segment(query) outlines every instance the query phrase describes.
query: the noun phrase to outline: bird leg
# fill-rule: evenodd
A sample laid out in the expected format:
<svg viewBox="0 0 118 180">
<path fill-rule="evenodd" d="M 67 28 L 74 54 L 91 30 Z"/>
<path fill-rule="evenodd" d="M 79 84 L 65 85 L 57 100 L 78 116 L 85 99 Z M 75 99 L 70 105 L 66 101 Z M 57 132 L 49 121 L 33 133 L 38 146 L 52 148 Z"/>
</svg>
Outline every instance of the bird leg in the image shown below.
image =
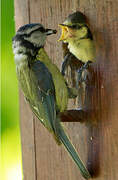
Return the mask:
<svg viewBox="0 0 118 180">
<path fill-rule="evenodd" d="M 70 64 L 71 58 L 73 55 L 71 53 L 67 53 L 65 57 L 64 56 L 64 61 L 62 63 L 61 72 L 64 77 L 65 73 L 65 72 L 68 65 Z"/>
<path fill-rule="evenodd" d="M 87 68 L 88 68 L 90 62 L 89 61 L 83 65 L 77 72 L 77 76 L 76 87 L 78 90 L 78 107 L 81 107 L 83 110 L 85 103 L 85 99 L 86 85 L 89 72 Z"/>
<path fill-rule="evenodd" d="M 87 73 L 88 75 L 87 71 L 87 67 L 88 69 L 90 62 L 91 64 L 91 61 L 87 61 L 78 71 L 77 80 L 77 86 L 78 88 L 78 84 L 86 81 L 87 77 Z M 83 74 L 84 71 L 84 76 Z"/>
</svg>

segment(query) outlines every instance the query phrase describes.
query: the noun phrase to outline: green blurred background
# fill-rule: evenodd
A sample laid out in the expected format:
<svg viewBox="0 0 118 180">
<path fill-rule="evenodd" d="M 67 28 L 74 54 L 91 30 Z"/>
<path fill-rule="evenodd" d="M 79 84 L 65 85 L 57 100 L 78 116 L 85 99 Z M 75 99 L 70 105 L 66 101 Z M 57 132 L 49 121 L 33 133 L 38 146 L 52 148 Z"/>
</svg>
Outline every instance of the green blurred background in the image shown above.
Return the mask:
<svg viewBox="0 0 118 180">
<path fill-rule="evenodd" d="M 12 37 L 14 36 L 15 32 L 14 11 L 14 1 L 12 0 L 2 0 L 1 3 L 1 63 L 2 67 L 1 80 L 1 146 L 1 154 L 0 179 L 3 180 L 19 180 L 23 179 L 22 176 L 22 170 L 21 149 L 20 128 L 19 117 L 19 108 L 18 85 L 16 77 L 15 66 L 13 58 L 12 47 Z"/>
</svg>

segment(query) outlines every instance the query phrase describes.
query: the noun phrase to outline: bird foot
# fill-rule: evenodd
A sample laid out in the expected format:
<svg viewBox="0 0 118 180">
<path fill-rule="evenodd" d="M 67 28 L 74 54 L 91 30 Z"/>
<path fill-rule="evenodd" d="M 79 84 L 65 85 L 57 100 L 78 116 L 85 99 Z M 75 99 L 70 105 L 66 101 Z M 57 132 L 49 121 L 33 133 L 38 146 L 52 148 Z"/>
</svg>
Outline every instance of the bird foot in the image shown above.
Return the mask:
<svg viewBox="0 0 118 180">
<path fill-rule="evenodd" d="M 79 84 L 83 82 L 85 82 L 85 84 L 89 73 L 87 69 L 89 67 L 90 61 L 89 61 L 83 65 L 78 71 L 77 80 L 77 85 L 76 85 L 78 89 Z"/>
<path fill-rule="evenodd" d="M 65 57 L 64 56 L 64 60 L 62 64 L 61 71 L 62 75 L 65 76 L 65 73 L 66 69 L 70 63 L 72 55 L 71 53 L 67 53 Z"/>
</svg>

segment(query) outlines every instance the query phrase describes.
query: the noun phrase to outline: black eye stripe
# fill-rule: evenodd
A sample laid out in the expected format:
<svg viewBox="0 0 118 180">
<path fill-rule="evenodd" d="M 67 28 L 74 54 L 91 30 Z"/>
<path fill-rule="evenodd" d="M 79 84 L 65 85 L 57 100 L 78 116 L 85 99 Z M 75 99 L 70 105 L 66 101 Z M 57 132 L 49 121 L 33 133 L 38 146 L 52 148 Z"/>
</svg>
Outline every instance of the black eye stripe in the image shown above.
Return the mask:
<svg viewBox="0 0 118 180">
<path fill-rule="evenodd" d="M 75 29 L 79 29 L 83 26 L 77 25 L 73 25 L 71 26 L 70 27 L 70 28 Z"/>
<path fill-rule="evenodd" d="M 39 30 L 39 31 L 43 33 L 43 32 L 47 31 L 42 27 L 41 27 L 37 29 Z"/>
<path fill-rule="evenodd" d="M 24 34 L 23 36 L 28 37 L 30 37 L 32 33 L 33 33 L 37 31 L 39 31 L 43 33 L 45 32 L 45 29 L 42 27 L 39 28 L 32 31 L 28 34 Z"/>
</svg>

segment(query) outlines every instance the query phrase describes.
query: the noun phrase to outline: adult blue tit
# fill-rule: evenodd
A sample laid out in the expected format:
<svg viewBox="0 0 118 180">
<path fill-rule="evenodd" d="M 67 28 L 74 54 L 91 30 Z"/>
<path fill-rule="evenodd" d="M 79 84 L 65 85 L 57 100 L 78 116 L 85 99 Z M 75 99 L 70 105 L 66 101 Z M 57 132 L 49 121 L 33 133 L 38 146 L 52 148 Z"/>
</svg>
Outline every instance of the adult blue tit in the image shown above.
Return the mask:
<svg viewBox="0 0 118 180">
<path fill-rule="evenodd" d="M 83 70 L 87 68 L 90 62 L 94 62 L 95 60 L 96 53 L 95 52 L 95 42 L 94 42 L 92 34 L 88 26 L 86 18 L 81 12 L 77 11 L 69 15 L 67 18 L 64 22 L 65 23 L 58 25 L 61 27 L 62 31 L 61 37 L 60 37 L 59 41 L 63 41 L 63 42 L 68 44 L 68 47 L 70 54 L 68 53 L 65 57 L 64 62 L 62 66 L 62 72 L 64 75 L 66 67 L 69 63 L 69 61 L 71 61 L 72 54 L 80 61 L 84 64 L 80 70 L 80 74 L 81 74 Z"/>
<path fill-rule="evenodd" d="M 63 112 L 67 108 L 68 98 L 68 90 L 64 79 L 57 67 L 52 63 L 45 50 L 44 47 L 47 35 L 56 34 L 56 30 L 46 29 L 39 23 L 35 24 L 27 24 L 19 28 L 16 34 L 13 38 L 13 49 L 15 61 L 18 80 L 21 88 L 26 99 L 29 104 L 31 109 L 36 116 L 45 127 L 52 133 L 58 144 L 63 144 L 79 168 L 81 173 L 86 179 L 90 178 L 90 174 L 81 161 L 77 152 L 71 143 L 69 139 L 64 130 L 59 117 L 59 112 Z"/>
</svg>

